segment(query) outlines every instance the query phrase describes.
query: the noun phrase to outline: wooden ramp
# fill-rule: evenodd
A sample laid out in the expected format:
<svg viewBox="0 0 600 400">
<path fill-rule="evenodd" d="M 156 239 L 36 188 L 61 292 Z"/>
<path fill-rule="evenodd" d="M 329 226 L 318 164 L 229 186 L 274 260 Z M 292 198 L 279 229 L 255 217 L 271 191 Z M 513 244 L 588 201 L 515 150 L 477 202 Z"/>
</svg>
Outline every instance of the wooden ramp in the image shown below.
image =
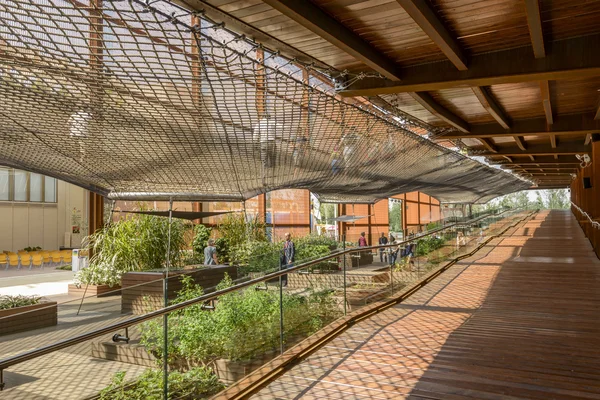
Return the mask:
<svg viewBox="0 0 600 400">
<path fill-rule="evenodd" d="M 600 264 L 570 211 L 545 211 L 513 229 L 474 256 L 454 266 L 405 302 L 357 324 L 253 397 L 257 399 L 458 399 L 600 399 Z"/>
</svg>

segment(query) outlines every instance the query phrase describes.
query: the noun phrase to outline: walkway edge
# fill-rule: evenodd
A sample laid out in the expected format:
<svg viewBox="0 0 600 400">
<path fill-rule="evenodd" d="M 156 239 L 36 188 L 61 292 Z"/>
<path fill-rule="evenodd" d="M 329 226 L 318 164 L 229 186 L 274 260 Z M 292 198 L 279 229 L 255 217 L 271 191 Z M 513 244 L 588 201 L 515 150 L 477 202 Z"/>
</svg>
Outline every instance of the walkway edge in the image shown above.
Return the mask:
<svg viewBox="0 0 600 400">
<path fill-rule="evenodd" d="M 247 399 L 325 345 L 340 334 L 355 324 L 387 309 L 405 300 L 461 260 L 471 257 L 493 240 L 503 235 L 509 230 L 532 217 L 538 211 L 533 211 L 495 235 L 491 236 L 469 253 L 455 258 L 414 284 L 410 286 L 393 298 L 375 303 L 350 313 L 346 316 L 334 322 L 290 349 L 280 356 L 267 363 L 241 380 L 211 398 L 213 400 L 236 400 Z"/>
</svg>

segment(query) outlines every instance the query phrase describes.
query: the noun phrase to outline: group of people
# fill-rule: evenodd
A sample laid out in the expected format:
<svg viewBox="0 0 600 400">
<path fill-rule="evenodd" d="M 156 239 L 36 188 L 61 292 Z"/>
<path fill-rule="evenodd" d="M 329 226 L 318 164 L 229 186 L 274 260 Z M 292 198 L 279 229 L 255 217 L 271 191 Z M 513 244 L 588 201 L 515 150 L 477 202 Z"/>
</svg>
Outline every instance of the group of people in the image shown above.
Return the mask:
<svg viewBox="0 0 600 400">
<path fill-rule="evenodd" d="M 281 265 L 281 269 L 286 269 L 292 267 L 295 257 L 295 246 L 291 238 L 291 233 L 285 233 L 285 242 L 284 242 L 280 261 Z M 204 265 L 218 265 L 218 261 L 217 250 L 215 246 L 215 240 L 211 238 L 208 240 L 207 245 L 204 250 Z M 287 274 L 282 276 L 282 282 L 283 286 L 287 286 Z"/>
<path fill-rule="evenodd" d="M 414 256 L 415 243 L 410 243 L 405 246 L 399 245 L 394 249 L 393 247 L 379 249 L 380 262 L 384 262 L 387 263 L 389 257 L 389 264 L 394 265 L 399 257 L 401 259 L 408 256 Z M 385 232 L 382 232 L 378 242 L 379 245 L 398 244 L 398 243 L 390 231 L 389 237 L 385 235 Z M 365 232 L 361 232 L 358 241 L 358 247 L 366 247 L 368 244 L 365 236 Z"/>
</svg>

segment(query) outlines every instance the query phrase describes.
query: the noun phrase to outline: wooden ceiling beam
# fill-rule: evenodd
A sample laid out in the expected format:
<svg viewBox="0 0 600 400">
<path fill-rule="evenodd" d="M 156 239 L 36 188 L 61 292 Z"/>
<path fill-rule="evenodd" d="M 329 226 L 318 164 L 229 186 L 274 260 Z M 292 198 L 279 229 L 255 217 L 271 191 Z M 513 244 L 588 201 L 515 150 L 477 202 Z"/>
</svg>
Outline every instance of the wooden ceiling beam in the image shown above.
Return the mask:
<svg viewBox="0 0 600 400">
<path fill-rule="evenodd" d="M 577 170 L 576 166 L 558 168 L 556 167 L 551 167 L 543 166 L 539 167 L 529 166 L 516 166 L 510 165 L 512 166 L 507 166 L 504 168 L 509 169 L 516 169 L 524 171 L 537 171 L 541 170 L 548 171 L 558 171 L 573 172 Z"/>
<path fill-rule="evenodd" d="M 530 175 L 535 176 L 561 176 L 570 177 L 571 172 L 531 172 Z"/>
<path fill-rule="evenodd" d="M 594 120 L 594 113 L 587 113 L 585 114 L 576 114 L 560 116 L 555 116 L 553 125 L 548 126 L 545 118 L 538 118 L 518 120 L 513 120 L 509 130 L 504 130 L 498 127 L 496 123 L 480 124 L 470 124 L 470 133 L 453 133 L 440 136 L 440 139 L 451 140 L 463 138 L 485 138 L 535 135 L 545 137 L 552 135 L 584 135 L 594 133 L 600 133 L 600 120 Z"/>
<path fill-rule="evenodd" d="M 516 147 L 498 147 L 497 152 L 491 152 L 479 153 L 471 149 L 472 155 L 487 156 L 507 156 L 550 155 L 570 155 L 591 153 L 591 146 L 586 146 L 579 143 L 564 143 L 556 148 L 552 148 L 551 146 L 544 144 L 530 144 L 527 150 L 523 151 Z"/>
<path fill-rule="evenodd" d="M 498 152 L 498 150 L 497 146 L 493 143 L 492 139 L 480 138 L 481 139 L 477 139 L 486 147 L 487 150 L 491 152 L 496 153 Z"/>
<path fill-rule="evenodd" d="M 398 64 L 377 50 L 358 35 L 317 6 L 307 0 L 262 0 L 267 4 L 298 23 L 367 65 L 387 78 L 396 82 L 400 80 L 400 68 Z"/>
<path fill-rule="evenodd" d="M 485 88 L 481 87 L 473 87 L 472 90 L 475 95 L 478 99 L 481 104 L 496 121 L 505 129 L 510 129 L 510 121 L 506 116 L 504 112 Z"/>
<path fill-rule="evenodd" d="M 550 96 L 550 91 L 549 84 L 548 80 L 540 81 L 540 90 L 542 98 L 544 111 L 548 125 L 552 125 L 554 122 L 552 111 L 551 101 Z"/>
<path fill-rule="evenodd" d="M 523 151 L 527 150 L 527 148 L 526 144 L 522 138 L 518 136 L 513 136 L 514 139 L 518 147 Z"/>
<path fill-rule="evenodd" d="M 295 58 L 302 62 L 313 63 L 322 68 L 330 68 L 331 66 L 304 52 L 265 32 L 225 12 L 203 0 L 173 0 L 174 3 L 190 11 L 203 11 L 206 16 L 217 22 L 223 22 L 237 32 L 242 33 L 260 43 L 271 48 L 279 50 L 284 55 L 290 58 Z"/>
<path fill-rule="evenodd" d="M 535 58 L 544 58 L 546 55 L 542 27 L 541 19 L 538 0 L 525 0 L 525 4 L 528 24 L 532 45 Z"/>
<path fill-rule="evenodd" d="M 535 162 L 529 161 L 522 161 L 518 160 L 511 163 L 507 163 L 503 161 L 499 160 L 490 160 L 489 163 L 493 165 L 514 166 L 526 166 L 524 167 L 537 166 L 543 167 L 545 166 L 566 167 L 570 167 L 574 168 L 581 163 L 573 157 L 571 160 L 567 160 L 567 156 L 565 156 L 566 161 L 555 162 L 548 160 L 544 160 L 544 162 L 540 162 L 538 157 Z"/>
<path fill-rule="evenodd" d="M 421 0 L 396 0 L 404 9 L 414 21 L 429 37 L 440 49 L 450 61 L 459 71 L 467 71 L 467 61 L 460 46 L 433 10 L 429 6 L 427 1 Z"/>
<path fill-rule="evenodd" d="M 445 61 L 411 66 L 403 68 L 398 72 L 403 82 L 396 82 L 374 78 L 360 79 L 339 91 L 343 96 L 371 96 L 407 92 L 432 91 L 464 86 L 472 87 L 511 83 L 593 77 L 600 75 L 600 33 L 552 42 L 550 51 L 543 60 L 538 60 L 533 57 L 532 49 L 528 47 L 521 47 L 479 54 L 471 56 L 468 71 L 458 71 L 450 61 Z"/>
<path fill-rule="evenodd" d="M 411 96 L 420 104 L 431 113 L 454 127 L 464 133 L 468 133 L 470 129 L 469 124 L 439 104 L 427 93 L 423 92 L 417 93 L 411 93 Z"/>
</svg>

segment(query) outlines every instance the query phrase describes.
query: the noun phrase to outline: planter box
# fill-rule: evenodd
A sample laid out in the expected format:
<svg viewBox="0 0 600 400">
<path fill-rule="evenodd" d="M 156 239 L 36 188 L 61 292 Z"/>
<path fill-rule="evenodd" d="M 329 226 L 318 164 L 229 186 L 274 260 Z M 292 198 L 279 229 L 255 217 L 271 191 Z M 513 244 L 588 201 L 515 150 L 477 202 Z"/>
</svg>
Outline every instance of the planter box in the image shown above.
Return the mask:
<svg viewBox="0 0 600 400">
<path fill-rule="evenodd" d="M 259 368 L 279 355 L 279 353 L 273 351 L 263 354 L 260 358 L 247 361 L 233 361 L 225 359 L 219 359 L 214 362 L 213 369 L 220 381 L 228 385 L 236 382 L 245 377 L 245 376 Z"/>
<path fill-rule="evenodd" d="M 0 335 L 4 335 L 57 325 L 57 302 L 52 302 L 48 301 L 33 305 L 20 307 L 4 310 L 0 310 Z"/>
<path fill-rule="evenodd" d="M 106 297 L 108 296 L 119 295 L 121 286 L 116 285 L 111 287 L 107 285 L 87 285 L 87 292 L 86 289 L 86 285 L 82 283 L 80 287 L 78 287 L 74 284 L 68 284 L 68 294 L 72 296 L 83 296 L 85 292 L 85 297 L 89 296 Z"/>
<path fill-rule="evenodd" d="M 131 272 L 127 273 L 122 276 L 122 288 L 121 313 L 143 314 L 164 307 L 164 302 L 163 285 L 164 271 L 148 271 L 146 272 Z M 208 266 L 203 268 L 194 270 L 178 270 L 169 272 L 168 287 L 168 298 L 173 299 L 177 296 L 177 292 L 181 290 L 182 286 L 181 281 L 181 275 L 184 274 L 191 276 L 196 283 L 203 287 L 206 293 L 212 292 L 213 287 L 220 283 L 226 272 L 234 281 L 237 277 L 237 267 L 231 266 L 216 266 L 210 267 Z"/>
<path fill-rule="evenodd" d="M 137 365 L 151 367 L 155 367 L 157 364 L 157 360 L 155 356 L 149 353 L 144 346 L 136 343 L 117 343 L 110 341 L 112 342 L 93 342 L 91 345 L 91 353 L 92 357 L 108 360 L 115 361 Z"/>
</svg>

